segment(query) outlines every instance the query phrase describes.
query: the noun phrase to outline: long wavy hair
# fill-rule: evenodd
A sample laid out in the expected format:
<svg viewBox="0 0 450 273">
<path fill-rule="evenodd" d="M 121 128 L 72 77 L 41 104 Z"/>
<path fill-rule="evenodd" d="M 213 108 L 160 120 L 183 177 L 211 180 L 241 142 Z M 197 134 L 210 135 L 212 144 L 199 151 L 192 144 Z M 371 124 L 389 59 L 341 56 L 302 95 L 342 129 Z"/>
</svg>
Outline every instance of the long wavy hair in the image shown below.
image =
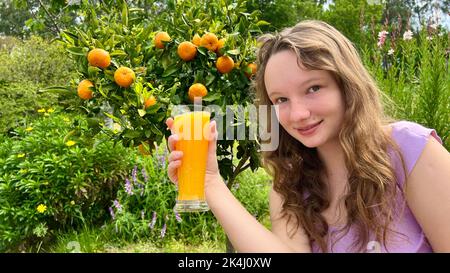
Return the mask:
<svg viewBox="0 0 450 273">
<path fill-rule="evenodd" d="M 331 72 L 337 82 L 345 102 L 345 111 L 343 123 L 339 133 L 339 140 L 344 152 L 345 163 L 348 173 L 348 191 L 343 198 L 348 217 L 346 225 L 339 231 L 348 232 L 352 226 L 356 228 L 356 237 L 353 247 L 359 251 L 365 251 L 369 241 L 375 239 L 386 246 L 387 238 L 391 231 L 390 225 L 396 217 L 397 206 L 396 195 L 404 193 L 399 190 L 396 174 L 388 151 L 388 147 L 400 157 L 404 171 L 404 162 L 398 147 L 389 134 L 382 128 L 395 120 L 384 114 L 380 90 L 362 63 L 358 53 L 350 41 L 332 26 L 320 21 L 304 21 L 277 34 L 267 34 L 259 38 L 260 45 L 257 62 L 258 68 L 254 83 L 257 105 L 271 105 L 265 85 L 264 76 L 267 63 L 272 54 L 285 50 L 291 50 L 297 55 L 299 64 L 311 70 L 323 70 Z M 323 252 L 328 252 L 327 238 L 329 227 L 322 214 L 330 205 L 327 183 L 320 177 L 326 169 L 319 157 L 316 148 L 308 148 L 290 135 L 280 125 L 279 146 L 275 151 L 263 152 L 263 165 L 273 177 L 273 189 L 283 197 L 282 217 L 287 217 L 288 221 L 294 220 L 297 228 L 302 227 L 309 237 L 311 243 L 315 242 Z M 296 229 L 289 232 L 292 236 Z"/>
</svg>

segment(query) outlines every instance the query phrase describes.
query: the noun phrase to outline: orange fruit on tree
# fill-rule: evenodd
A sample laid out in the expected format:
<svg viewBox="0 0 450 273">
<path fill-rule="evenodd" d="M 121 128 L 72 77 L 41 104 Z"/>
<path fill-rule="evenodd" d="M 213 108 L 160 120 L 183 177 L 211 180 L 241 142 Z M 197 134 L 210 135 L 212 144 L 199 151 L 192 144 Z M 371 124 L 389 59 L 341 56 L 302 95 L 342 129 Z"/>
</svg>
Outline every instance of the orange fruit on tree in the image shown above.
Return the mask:
<svg viewBox="0 0 450 273">
<path fill-rule="evenodd" d="M 194 98 L 197 97 L 202 97 L 206 96 L 208 92 L 206 87 L 202 84 L 200 83 L 196 83 L 192 85 L 191 85 L 188 92 L 189 97 L 191 101 L 194 101 Z"/>
<path fill-rule="evenodd" d="M 147 108 L 152 106 L 156 104 L 157 100 L 156 99 L 152 94 L 148 99 L 145 100 L 144 107 Z"/>
<path fill-rule="evenodd" d="M 255 63 L 252 63 L 248 64 L 245 70 L 244 71 L 244 72 L 248 78 L 249 78 L 254 75 L 256 74 L 257 70 L 257 65 Z"/>
<path fill-rule="evenodd" d="M 227 40 L 223 38 L 218 41 L 218 45 L 216 51 L 217 54 L 221 55 L 220 49 L 221 50 L 224 46 L 226 41 Z"/>
<path fill-rule="evenodd" d="M 201 37 L 197 34 L 195 34 L 192 40 L 192 43 L 197 46 L 201 46 Z"/>
<path fill-rule="evenodd" d="M 110 65 L 111 61 L 111 59 L 109 53 L 105 50 L 98 48 L 97 48 L 90 50 L 87 56 L 88 61 L 91 66 L 99 67 L 100 68 L 106 68 Z"/>
<path fill-rule="evenodd" d="M 171 38 L 167 32 L 162 32 L 164 31 L 157 33 L 154 38 L 154 43 L 156 48 L 163 49 L 164 47 L 164 43 L 162 42 L 170 42 L 171 40 Z"/>
<path fill-rule="evenodd" d="M 134 71 L 127 67 L 120 67 L 115 71 L 114 75 L 114 79 L 116 83 L 116 84 L 124 88 L 128 88 L 133 82 L 135 79 L 135 75 Z"/>
<path fill-rule="evenodd" d="M 213 33 L 207 33 L 202 36 L 200 44 L 201 44 L 201 46 L 206 48 L 211 51 L 215 52 L 217 49 L 218 44 L 218 40 L 217 36 Z"/>
<path fill-rule="evenodd" d="M 234 67 L 234 62 L 232 58 L 228 56 L 222 56 L 218 58 L 216 62 L 216 67 L 220 73 L 224 74 L 228 73 L 232 71 Z"/>
<path fill-rule="evenodd" d="M 180 43 L 177 50 L 178 55 L 181 59 L 185 61 L 189 61 L 194 59 L 197 53 L 197 49 L 195 45 L 192 43 L 188 41 L 183 41 L 185 42 Z"/>
<path fill-rule="evenodd" d="M 93 92 L 90 88 L 94 86 L 92 82 L 90 80 L 84 79 L 78 85 L 77 91 L 78 95 L 81 99 L 86 100 L 91 99 L 93 96 Z"/>
</svg>

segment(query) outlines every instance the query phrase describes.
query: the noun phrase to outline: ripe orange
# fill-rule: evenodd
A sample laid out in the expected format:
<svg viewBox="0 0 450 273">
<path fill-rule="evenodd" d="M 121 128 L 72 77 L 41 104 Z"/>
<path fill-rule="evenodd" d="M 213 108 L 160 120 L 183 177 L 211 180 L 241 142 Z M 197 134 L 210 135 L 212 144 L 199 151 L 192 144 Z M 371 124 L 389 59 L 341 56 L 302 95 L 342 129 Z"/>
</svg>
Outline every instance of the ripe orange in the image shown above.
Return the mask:
<svg viewBox="0 0 450 273">
<path fill-rule="evenodd" d="M 255 63 L 252 63 L 248 64 L 244 72 L 248 78 L 251 78 L 251 76 L 255 75 L 257 71 L 257 65 Z"/>
<path fill-rule="evenodd" d="M 164 43 L 162 42 L 170 42 L 171 40 L 171 38 L 167 32 L 159 32 L 155 35 L 154 39 L 154 43 L 156 48 L 163 49 L 164 47 Z"/>
<path fill-rule="evenodd" d="M 101 68 L 106 68 L 110 65 L 111 61 L 111 60 L 110 56 L 108 52 L 104 50 L 99 48 L 95 48 L 88 53 L 87 58 L 90 65 L 93 66 Z"/>
<path fill-rule="evenodd" d="M 220 73 L 224 74 L 228 73 L 233 70 L 234 66 L 234 62 L 232 58 L 228 56 L 222 56 L 218 58 L 216 62 L 216 67 Z"/>
<path fill-rule="evenodd" d="M 194 98 L 197 97 L 202 97 L 206 96 L 208 92 L 206 87 L 202 84 L 200 83 L 196 83 L 192 85 L 191 86 L 189 89 L 188 94 L 191 101 L 194 101 Z"/>
<path fill-rule="evenodd" d="M 201 39 L 201 46 L 206 48 L 211 51 L 216 51 L 218 44 L 218 40 L 217 36 L 213 33 L 207 33 L 203 35 Z"/>
<path fill-rule="evenodd" d="M 114 75 L 114 79 L 117 85 L 121 86 L 122 87 L 127 88 L 132 84 L 135 79 L 135 75 L 134 71 L 127 67 L 120 67 L 115 71 Z"/>
<path fill-rule="evenodd" d="M 185 61 L 189 61 L 194 59 L 197 53 L 197 49 L 195 45 L 192 43 L 188 41 L 185 41 L 179 44 L 177 52 L 179 57 L 183 60 Z"/>
<path fill-rule="evenodd" d="M 192 40 L 192 43 L 197 46 L 201 46 L 201 37 L 197 34 L 195 34 Z"/>
<path fill-rule="evenodd" d="M 223 54 L 219 51 L 224 47 L 226 40 L 223 38 L 218 41 L 218 45 L 216 51 L 216 53 L 220 56 Z"/>
<path fill-rule="evenodd" d="M 93 97 L 93 93 L 91 89 L 90 88 L 94 86 L 92 82 L 86 79 L 83 79 L 78 85 L 77 91 L 78 95 L 81 99 L 86 100 L 90 99 Z"/>
<path fill-rule="evenodd" d="M 157 100 L 156 99 L 152 94 L 147 100 L 146 98 L 144 105 L 145 109 L 152 106 L 156 104 Z"/>
</svg>

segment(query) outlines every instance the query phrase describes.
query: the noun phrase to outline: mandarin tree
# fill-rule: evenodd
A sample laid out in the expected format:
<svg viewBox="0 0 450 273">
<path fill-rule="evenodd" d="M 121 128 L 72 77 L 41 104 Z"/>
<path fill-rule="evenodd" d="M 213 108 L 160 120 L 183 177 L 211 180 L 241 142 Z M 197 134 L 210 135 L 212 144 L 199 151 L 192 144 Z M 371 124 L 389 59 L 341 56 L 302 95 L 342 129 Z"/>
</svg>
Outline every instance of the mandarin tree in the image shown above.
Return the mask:
<svg viewBox="0 0 450 273">
<path fill-rule="evenodd" d="M 253 104 L 254 95 L 250 90 L 250 81 L 248 65 L 255 61 L 256 43 L 256 36 L 261 34 L 260 26 L 268 23 L 258 20 L 258 12 L 246 13 L 244 1 L 216 1 L 170 1 L 167 8 L 151 12 L 141 9 L 128 6 L 125 1 L 103 1 L 93 5 L 84 2 L 79 5 L 86 11 L 85 24 L 65 30 L 61 33 L 61 40 L 77 62 L 80 78 L 93 82 L 93 97 L 84 104 L 83 110 L 94 116 L 106 115 L 119 124 L 122 130 L 111 133 L 111 137 L 121 141 L 126 146 L 153 146 L 152 143 L 159 143 L 170 134 L 165 125 L 165 119 L 170 116 L 172 108 L 177 105 L 191 104 L 193 95 L 203 96 L 203 105 L 218 105 L 222 113 L 226 112 L 227 105 L 235 105 L 247 106 Z M 257 169 L 260 164 L 258 153 L 259 145 L 257 141 L 248 139 L 250 122 L 246 120 L 245 125 L 247 135 L 246 139 L 219 137 L 218 146 L 219 166 L 222 175 L 230 188 L 238 174 L 248 168 Z M 95 49 L 101 49 L 107 52 L 111 59 L 109 66 L 92 65 L 88 59 L 88 53 Z M 224 122 L 219 127 L 219 133 L 224 133 L 226 128 L 236 129 L 238 122 L 236 118 L 229 125 Z M 121 73 L 124 67 L 128 67 L 127 73 Z M 233 150 L 234 143 L 237 148 L 237 155 Z"/>
</svg>

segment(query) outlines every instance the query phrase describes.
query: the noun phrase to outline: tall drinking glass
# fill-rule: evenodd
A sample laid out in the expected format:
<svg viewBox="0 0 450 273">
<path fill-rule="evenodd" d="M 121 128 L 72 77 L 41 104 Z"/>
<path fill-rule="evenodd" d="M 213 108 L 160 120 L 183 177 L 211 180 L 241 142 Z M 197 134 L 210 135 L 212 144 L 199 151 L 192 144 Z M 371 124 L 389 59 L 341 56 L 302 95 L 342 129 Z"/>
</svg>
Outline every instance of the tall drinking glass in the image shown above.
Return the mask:
<svg viewBox="0 0 450 273">
<path fill-rule="evenodd" d="M 178 135 L 179 139 L 176 144 L 176 150 L 184 152 L 181 165 L 178 169 L 177 173 L 178 177 L 178 194 L 174 211 L 179 212 L 191 212 L 208 211 L 209 209 L 205 199 L 204 183 L 206 168 L 208 146 L 210 130 L 209 131 L 210 113 L 205 107 L 200 105 L 189 105 L 185 106 L 177 106 L 172 111 L 172 116 L 174 120 L 173 127 L 174 133 Z"/>
</svg>

